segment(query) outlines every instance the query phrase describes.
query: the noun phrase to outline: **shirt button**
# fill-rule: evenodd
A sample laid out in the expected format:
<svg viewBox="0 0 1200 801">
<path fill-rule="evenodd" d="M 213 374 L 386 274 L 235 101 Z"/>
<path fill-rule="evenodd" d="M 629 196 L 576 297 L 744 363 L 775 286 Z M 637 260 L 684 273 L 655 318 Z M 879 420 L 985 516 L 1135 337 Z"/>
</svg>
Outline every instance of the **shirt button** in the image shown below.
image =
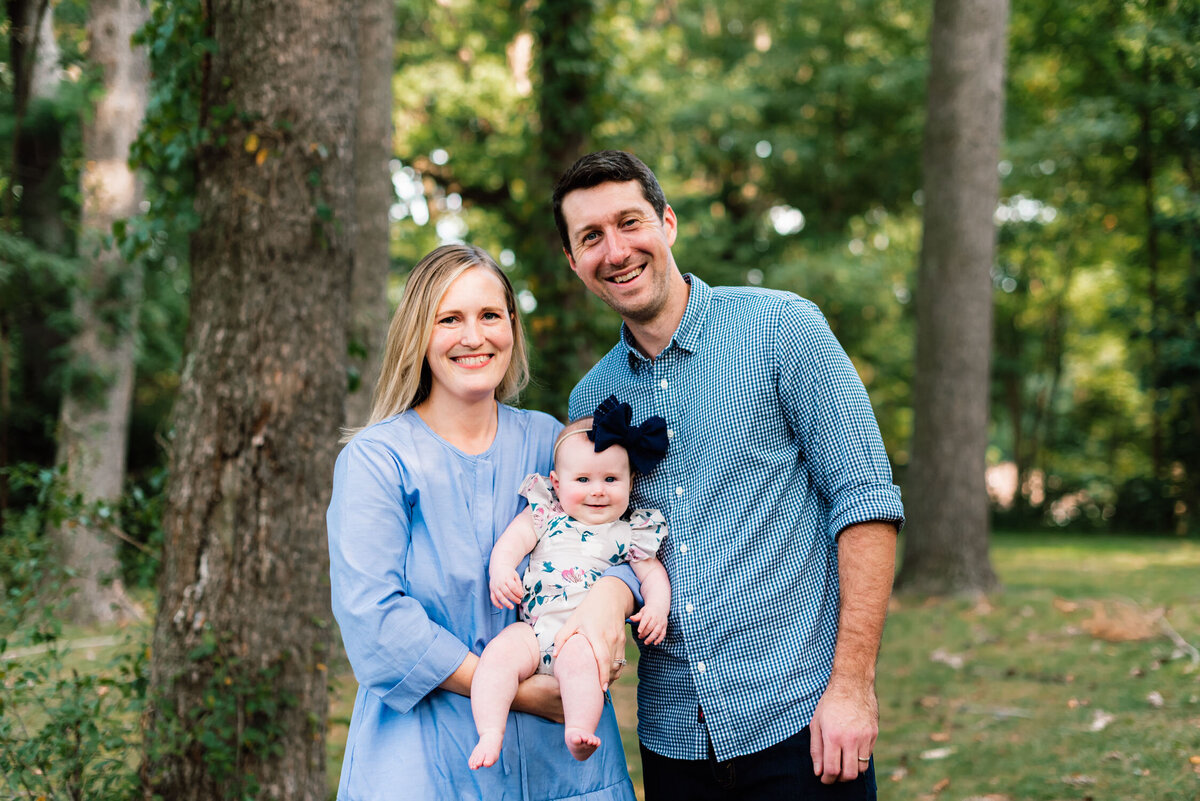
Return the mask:
<svg viewBox="0 0 1200 801">
<path fill-rule="evenodd" d="M 686 555 L 688 548 L 688 544 L 684 543 L 680 545 L 679 551 L 681 555 Z"/>
<path fill-rule="evenodd" d="M 685 611 L 690 614 L 694 611 L 694 607 L 692 603 L 688 602 L 685 606 Z"/>
<path fill-rule="evenodd" d="M 674 430 L 672 429 L 668 429 L 667 431 L 667 435 L 669 439 L 673 438 L 675 434 Z"/>
<path fill-rule="evenodd" d="M 701 662 L 697 662 L 696 668 L 699 673 L 704 673 L 706 669 L 705 663 Z"/>
<path fill-rule="evenodd" d="M 669 385 L 667 380 L 663 378 L 660 382 L 660 386 L 663 390 L 667 389 Z"/>
<path fill-rule="evenodd" d="M 681 496 L 684 492 L 684 488 L 680 486 L 677 486 L 675 492 L 677 496 Z"/>
</svg>

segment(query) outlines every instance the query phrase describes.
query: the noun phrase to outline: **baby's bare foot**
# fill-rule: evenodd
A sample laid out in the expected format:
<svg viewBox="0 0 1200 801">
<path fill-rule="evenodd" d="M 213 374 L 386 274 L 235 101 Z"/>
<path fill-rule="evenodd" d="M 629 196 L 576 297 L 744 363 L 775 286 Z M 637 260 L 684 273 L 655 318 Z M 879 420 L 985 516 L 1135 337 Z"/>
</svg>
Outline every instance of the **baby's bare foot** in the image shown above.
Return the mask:
<svg viewBox="0 0 1200 801">
<path fill-rule="evenodd" d="M 579 728 L 568 727 L 565 731 L 565 742 L 572 756 L 579 761 L 587 760 L 601 744 L 601 740 L 593 733 Z"/>
<path fill-rule="evenodd" d="M 479 741 L 468 760 L 469 767 L 473 770 L 482 767 L 491 767 L 496 761 L 500 753 L 504 733 L 503 730 L 489 730 L 481 733 Z"/>
</svg>

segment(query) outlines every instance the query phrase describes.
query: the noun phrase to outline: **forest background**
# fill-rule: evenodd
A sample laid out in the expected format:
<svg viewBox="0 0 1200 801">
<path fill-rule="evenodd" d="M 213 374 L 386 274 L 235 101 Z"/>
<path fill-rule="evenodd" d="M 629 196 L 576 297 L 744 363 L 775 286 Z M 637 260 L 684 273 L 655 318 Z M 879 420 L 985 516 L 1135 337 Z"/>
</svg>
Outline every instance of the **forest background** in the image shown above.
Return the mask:
<svg viewBox="0 0 1200 801">
<path fill-rule="evenodd" d="M 655 170 L 680 221 L 677 262 L 710 283 L 789 289 L 818 303 L 858 369 L 872 399 L 899 484 L 906 489 L 914 442 L 917 330 L 918 279 L 927 181 L 952 167 L 950 151 L 921 154 L 928 121 L 933 8 L 972 5 L 881 0 L 716 3 L 703 0 L 489 3 L 425 0 L 347 4 L 342 23 L 289 39 L 279 3 L 240 13 L 221 3 L 11 0 L 3 11 L 0 113 L 0 584 L 6 592 L 3 644 L 56 644 L 64 620 L 143 616 L 196 585 L 163 565 L 201 561 L 207 534 L 187 530 L 182 486 L 197 495 L 199 461 L 239 450 L 206 447 L 180 415 L 216 397 L 249 415 L 226 426 L 259 437 L 256 387 L 270 371 L 236 348 L 203 350 L 195 290 L 202 278 L 233 321 L 292 337 L 272 364 L 324 359 L 341 371 L 304 430 L 273 461 L 326 460 L 306 488 L 326 485 L 337 425 L 362 423 L 382 334 L 412 263 L 440 242 L 465 239 L 492 252 L 513 278 L 532 343 L 535 381 L 521 403 L 562 415 L 568 390 L 614 338 L 619 320 L 578 285 L 558 247 L 547 199 L 555 176 L 580 153 L 609 146 L 637 153 Z M 988 500 L 992 525 L 1009 530 L 1195 536 L 1200 517 L 1200 7 L 1184 0 L 1014 0 L 1001 28 L 1007 59 L 989 281 L 992 318 L 965 322 L 990 329 L 986 463 L 973 490 Z M 222 721 L 274 716 L 273 702 L 305 710 L 304 692 L 278 700 L 275 660 L 248 665 L 242 632 L 225 641 L 216 615 L 180 642 L 173 666 L 202 664 L 192 689 L 235 687 L 228 710 L 216 699 L 204 711 L 215 733 L 195 761 L 211 776 L 248 776 L 279 749 L 284 734 L 268 729 L 248 745 L 239 722 L 233 746 L 220 734 Z M 119 688 L 134 695 L 170 683 L 141 656 Z M 320 559 L 301 583 L 319 599 L 303 613 L 329 629 Z M 128 187 L 126 211 L 104 205 L 96 186 Z M 287 8 L 335 22 L 337 13 L 300 0 Z M 260 110 L 291 96 L 294 119 Z M 304 93 L 333 74 L 343 83 L 319 96 Z M 261 510 L 297 502 L 277 487 Z M 188 370 L 212 377 L 187 396 Z M 316 531 L 322 489 L 304 513 Z M 170 652 L 161 620 L 153 658 Z M 308 450 L 295 446 L 324 431 L 331 440 Z M 153 732 L 173 727 L 160 701 Z M 320 554 L 318 536 L 297 553 Z M 321 311 L 344 284 L 346 299 Z M 75 592 L 51 604 L 60 583 Z M 321 343 L 322 326 L 344 326 Z M 128 95 L 115 113 L 104 101 Z"/>
</svg>

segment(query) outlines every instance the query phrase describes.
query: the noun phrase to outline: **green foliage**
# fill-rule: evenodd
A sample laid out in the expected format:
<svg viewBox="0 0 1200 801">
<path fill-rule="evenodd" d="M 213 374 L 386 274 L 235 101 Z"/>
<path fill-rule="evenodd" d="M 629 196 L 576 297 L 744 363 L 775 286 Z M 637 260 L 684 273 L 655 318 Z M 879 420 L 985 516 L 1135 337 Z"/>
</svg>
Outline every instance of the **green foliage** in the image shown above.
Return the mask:
<svg viewBox="0 0 1200 801">
<path fill-rule="evenodd" d="M 282 710 L 296 707 L 300 701 L 292 694 L 280 693 L 277 680 L 282 670 L 282 662 L 265 665 L 233 654 L 232 635 L 205 628 L 200 643 L 186 656 L 190 664 L 184 674 L 204 676 L 199 692 L 200 702 L 177 716 L 167 698 L 156 704 L 158 735 L 148 746 L 147 765 L 151 786 L 155 781 L 154 771 L 160 759 L 167 754 L 183 754 L 203 765 L 203 773 L 219 786 L 222 798 L 228 801 L 255 801 L 261 789 L 254 772 L 255 765 L 282 753 L 281 741 L 286 732 L 277 717 Z M 182 675 L 175 678 L 177 682 L 195 680 Z"/>
<path fill-rule="evenodd" d="M 14 488 L 30 490 L 35 500 L 18 514 L 6 515 L 0 538 L 0 711 L 0 773 L 4 796 L 55 799 L 95 799 L 99 801 L 129 801 L 142 797 L 137 769 L 141 742 L 139 713 L 145 701 L 148 678 L 147 650 L 142 639 L 147 632 L 132 631 L 100 647 L 120 646 L 115 656 L 105 660 L 83 659 L 65 636 L 60 614 L 69 597 L 69 576 L 53 552 L 44 529 L 63 524 L 78 513 L 71 499 L 63 494 L 59 477 L 52 471 L 25 465 L 7 469 Z"/>
</svg>

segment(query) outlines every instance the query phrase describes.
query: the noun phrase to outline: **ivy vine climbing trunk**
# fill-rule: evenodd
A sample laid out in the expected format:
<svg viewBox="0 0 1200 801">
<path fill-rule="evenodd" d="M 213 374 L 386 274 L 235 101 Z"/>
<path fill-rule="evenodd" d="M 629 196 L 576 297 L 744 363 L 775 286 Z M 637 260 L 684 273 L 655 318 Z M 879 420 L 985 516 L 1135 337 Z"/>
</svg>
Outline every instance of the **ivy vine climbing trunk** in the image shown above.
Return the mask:
<svg viewBox="0 0 1200 801">
<path fill-rule="evenodd" d="M 174 421 L 158 610 L 153 642 L 145 776 L 151 792 L 173 800 L 240 798 L 322 800 L 326 798 L 324 736 L 327 713 L 327 660 L 331 638 L 324 517 L 346 394 L 346 340 L 354 235 L 354 130 L 358 95 L 357 4 L 348 0 L 209 0 L 207 18 L 214 50 L 205 77 L 204 118 L 213 136 L 197 155 L 197 209 L 201 222 L 191 241 L 192 287 L 189 330 Z"/>
<path fill-rule="evenodd" d="M 58 463 L 64 469 L 68 489 L 86 502 L 116 502 L 124 480 L 136 353 L 135 342 L 142 287 L 141 265 L 124 260 L 113 240 L 113 225 L 137 215 L 144 193 L 140 179 L 129 166 L 129 153 L 146 109 L 150 74 L 146 49 L 130 45 L 131 38 L 148 16 L 142 0 L 91 0 L 88 56 L 102 74 L 103 92 L 83 130 L 85 164 L 81 179 L 82 217 L 77 249 L 85 271 L 76 287 L 73 310 L 77 327 L 70 344 L 70 361 L 58 424 Z M 95 516 L 59 527 L 56 533 L 65 566 L 73 572 L 69 614 L 75 622 L 85 624 L 122 618 L 133 610 L 120 582 L 116 538 L 103 527 L 104 518 Z"/>
<path fill-rule="evenodd" d="M 987 592 L 997 584 L 989 558 L 989 525 L 985 479 L 992 324 L 992 268 L 995 251 L 994 213 L 999 192 L 998 163 L 1002 128 L 1008 0 L 935 0 L 931 32 L 929 93 L 923 156 L 924 184 L 924 230 L 916 298 L 917 330 L 913 449 L 905 491 L 907 534 L 897 589 L 934 594 Z"/>
<path fill-rule="evenodd" d="M 373 390 L 377 381 L 390 312 L 387 287 L 390 260 L 389 214 L 394 195 L 389 164 L 393 154 L 392 129 L 394 47 L 395 37 L 394 3 L 389 0 L 364 0 L 359 17 L 358 40 L 361 67 L 355 165 L 357 238 L 351 294 L 351 313 L 348 347 L 350 375 L 346 414 L 346 426 L 362 426 L 369 417 Z"/>
</svg>

